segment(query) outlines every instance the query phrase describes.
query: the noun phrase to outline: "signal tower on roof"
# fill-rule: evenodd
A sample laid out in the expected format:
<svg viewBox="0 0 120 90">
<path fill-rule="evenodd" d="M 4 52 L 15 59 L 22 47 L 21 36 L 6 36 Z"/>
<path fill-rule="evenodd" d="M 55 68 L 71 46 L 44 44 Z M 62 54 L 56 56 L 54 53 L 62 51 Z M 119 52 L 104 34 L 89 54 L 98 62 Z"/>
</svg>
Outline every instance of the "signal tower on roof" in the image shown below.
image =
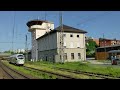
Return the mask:
<svg viewBox="0 0 120 90">
<path fill-rule="evenodd" d="M 32 20 L 27 22 L 27 25 L 29 29 L 28 30 L 30 33 L 31 31 L 32 45 L 32 51 L 31 49 L 32 53 L 32 58 L 30 58 L 37 61 L 38 59 L 38 51 L 37 40 L 36 39 L 44 35 L 45 33 L 50 31 L 50 29 L 53 30 L 54 28 L 54 23 L 44 20 L 40 20 L 36 19 L 38 20 Z"/>
</svg>

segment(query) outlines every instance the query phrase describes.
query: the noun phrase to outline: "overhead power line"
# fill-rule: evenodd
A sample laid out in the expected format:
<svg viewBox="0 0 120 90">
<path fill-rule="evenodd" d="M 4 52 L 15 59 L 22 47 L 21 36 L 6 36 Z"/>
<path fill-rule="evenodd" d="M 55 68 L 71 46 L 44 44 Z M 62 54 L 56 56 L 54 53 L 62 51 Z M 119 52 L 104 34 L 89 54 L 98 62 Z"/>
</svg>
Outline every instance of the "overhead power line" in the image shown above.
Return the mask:
<svg viewBox="0 0 120 90">
<path fill-rule="evenodd" d="M 0 42 L 1 43 L 16 43 L 23 44 L 25 42 Z"/>
<path fill-rule="evenodd" d="M 109 14 L 111 12 L 107 12 L 105 11 L 104 13 L 94 16 L 96 17 L 89 18 L 83 21 L 82 21 L 78 24 L 77 25 L 83 24 L 93 20 L 99 19 L 99 18 Z"/>
</svg>

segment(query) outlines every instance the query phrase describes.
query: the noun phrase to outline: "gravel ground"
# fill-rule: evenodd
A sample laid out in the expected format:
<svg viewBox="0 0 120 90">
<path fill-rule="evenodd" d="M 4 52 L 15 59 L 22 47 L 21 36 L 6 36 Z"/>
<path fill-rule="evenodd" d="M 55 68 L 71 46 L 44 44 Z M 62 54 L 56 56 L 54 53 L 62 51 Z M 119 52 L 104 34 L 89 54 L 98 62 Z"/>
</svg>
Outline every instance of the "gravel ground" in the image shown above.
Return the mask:
<svg viewBox="0 0 120 90">
<path fill-rule="evenodd" d="M 100 62 L 96 60 L 88 60 L 88 62 L 90 62 L 92 64 L 102 64 L 105 65 L 103 64 L 107 65 L 111 65 L 111 61 L 108 61 Z"/>
<path fill-rule="evenodd" d="M 102 66 L 106 67 L 111 66 L 116 68 L 120 68 L 120 60 L 118 64 L 119 65 L 111 65 L 111 61 L 105 60 L 107 61 L 103 61 L 93 60 L 87 60 L 88 63 L 89 61 L 91 65 L 96 65 L 94 66 L 98 65 L 96 66 Z"/>
<path fill-rule="evenodd" d="M 10 79 L 8 77 L 1 67 L 0 68 L 0 79 Z"/>
</svg>

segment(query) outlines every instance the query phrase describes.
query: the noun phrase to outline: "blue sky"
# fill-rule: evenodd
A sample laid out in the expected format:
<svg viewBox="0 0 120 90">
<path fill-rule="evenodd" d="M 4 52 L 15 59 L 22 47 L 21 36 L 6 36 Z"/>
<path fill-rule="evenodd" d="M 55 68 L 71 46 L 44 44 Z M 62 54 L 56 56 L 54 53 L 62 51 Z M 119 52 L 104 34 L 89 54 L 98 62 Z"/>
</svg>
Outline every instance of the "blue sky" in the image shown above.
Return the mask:
<svg viewBox="0 0 120 90">
<path fill-rule="evenodd" d="M 0 47 L 0 51 L 3 51 L 12 49 L 12 44 L 10 43 L 12 40 L 12 35 L 14 19 L 14 14 L 15 16 L 15 21 L 14 34 L 15 32 L 14 39 L 14 44 L 13 49 L 24 49 L 25 47 L 25 36 L 27 33 L 28 37 L 28 47 L 31 48 L 31 35 L 29 31 L 28 33 L 28 28 L 26 25 L 26 23 L 30 20 L 36 19 L 38 18 L 42 20 L 46 19 L 45 18 L 45 12 L 46 12 L 46 18 L 49 22 L 50 21 L 54 22 L 55 26 L 55 27 L 59 26 L 59 12 L 57 11 L 4 11 L 0 11 Z M 88 32 L 86 35 L 94 38 L 98 38 L 103 37 L 103 32 L 106 39 L 107 38 L 114 39 L 112 38 L 120 39 L 120 11 L 63 11 L 63 24 L 67 25 L 80 29 L 84 30 Z"/>
</svg>

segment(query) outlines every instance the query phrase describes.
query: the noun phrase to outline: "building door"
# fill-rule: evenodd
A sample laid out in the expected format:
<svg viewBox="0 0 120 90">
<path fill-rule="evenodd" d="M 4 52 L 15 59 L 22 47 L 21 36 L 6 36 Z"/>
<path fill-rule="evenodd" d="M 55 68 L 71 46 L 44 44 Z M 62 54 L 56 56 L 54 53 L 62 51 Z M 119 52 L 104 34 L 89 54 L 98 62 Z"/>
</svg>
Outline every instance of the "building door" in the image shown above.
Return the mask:
<svg viewBox="0 0 120 90">
<path fill-rule="evenodd" d="M 46 62 L 47 60 L 47 55 L 46 57 Z"/>
</svg>

